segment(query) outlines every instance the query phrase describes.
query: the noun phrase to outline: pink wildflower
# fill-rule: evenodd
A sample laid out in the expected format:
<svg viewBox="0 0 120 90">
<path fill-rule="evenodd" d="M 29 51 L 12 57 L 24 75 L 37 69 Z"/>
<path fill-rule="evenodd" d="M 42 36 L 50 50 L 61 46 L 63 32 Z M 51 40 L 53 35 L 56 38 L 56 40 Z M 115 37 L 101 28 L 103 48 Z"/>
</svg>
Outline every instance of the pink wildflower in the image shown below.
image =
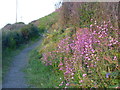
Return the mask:
<svg viewBox="0 0 120 90">
<path fill-rule="evenodd" d="M 80 80 L 81 84 L 83 81 L 84 80 Z"/>
<path fill-rule="evenodd" d="M 58 70 L 63 70 L 63 67 L 62 67 Z"/>
<path fill-rule="evenodd" d="M 90 27 L 94 26 L 92 25 L 91 23 Z"/>
<path fill-rule="evenodd" d="M 63 64 L 60 60 L 60 64 L 57 66 L 59 67 L 63 65 Z"/>
<path fill-rule="evenodd" d="M 68 86 L 70 84 L 68 83 L 65 85 Z"/>
<path fill-rule="evenodd" d="M 84 77 L 88 74 L 84 74 L 82 76 Z"/>
<path fill-rule="evenodd" d="M 113 60 L 117 60 L 117 57 L 115 55 Z"/>
</svg>

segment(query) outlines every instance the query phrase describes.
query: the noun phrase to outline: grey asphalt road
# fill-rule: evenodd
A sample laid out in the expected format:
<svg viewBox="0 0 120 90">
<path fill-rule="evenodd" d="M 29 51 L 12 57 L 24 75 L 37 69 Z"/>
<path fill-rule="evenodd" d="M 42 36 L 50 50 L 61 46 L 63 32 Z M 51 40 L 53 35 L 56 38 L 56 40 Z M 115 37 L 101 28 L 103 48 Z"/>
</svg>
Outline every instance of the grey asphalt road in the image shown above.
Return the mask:
<svg viewBox="0 0 120 90">
<path fill-rule="evenodd" d="M 39 41 L 24 49 L 17 55 L 15 56 L 10 68 L 10 69 L 7 73 L 4 79 L 2 84 L 2 88 L 26 88 L 30 85 L 27 85 L 25 77 L 25 73 L 23 72 L 23 68 L 25 68 L 28 63 L 28 53 L 33 49 L 39 45 L 40 45 L 41 41 L 40 39 Z"/>
</svg>

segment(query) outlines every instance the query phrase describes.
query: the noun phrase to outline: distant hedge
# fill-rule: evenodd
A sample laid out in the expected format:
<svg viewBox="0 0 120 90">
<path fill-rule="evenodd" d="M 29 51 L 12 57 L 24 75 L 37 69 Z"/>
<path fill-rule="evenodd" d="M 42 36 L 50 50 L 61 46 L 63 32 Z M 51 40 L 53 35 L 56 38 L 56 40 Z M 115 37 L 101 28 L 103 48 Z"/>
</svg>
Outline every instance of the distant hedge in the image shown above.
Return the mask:
<svg viewBox="0 0 120 90">
<path fill-rule="evenodd" d="M 22 44 L 26 43 L 30 40 L 38 37 L 39 35 L 39 31 L 37 27 L 32 24 L 29 24 L 27 25 L 22 28 L 18 30 L 8 31 L 4 31 L 3 29 L 2 34 L 2 49 L 5 50 L 7 48 L 14 49 L 18 47 Z"/>
</svg>

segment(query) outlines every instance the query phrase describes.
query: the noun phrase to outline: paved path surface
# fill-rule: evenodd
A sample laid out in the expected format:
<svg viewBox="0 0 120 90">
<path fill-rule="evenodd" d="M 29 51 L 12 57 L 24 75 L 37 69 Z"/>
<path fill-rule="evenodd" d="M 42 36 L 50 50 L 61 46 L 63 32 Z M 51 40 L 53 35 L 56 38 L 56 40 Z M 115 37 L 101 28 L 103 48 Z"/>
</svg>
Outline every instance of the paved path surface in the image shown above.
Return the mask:
<svg viewBox="0 0 120 90">
<path fill-rule="evenodd" d="M 18 55 L 14 57 L 13 63 L 11 65 L 10 69 L 7 73 L 4 79 L 3 83 L 2 87 L 3 85 L 3 88 L 27 88 L 28 86 L 26 83 L 25 77 L 25 73 L 23 71 L 23 67 L 24 69 L 28 62 L 28 53 L 33 49 L 39 45 L 41 41 L 39 41 L 37 42 L 21 51 Z"/>
</svg>

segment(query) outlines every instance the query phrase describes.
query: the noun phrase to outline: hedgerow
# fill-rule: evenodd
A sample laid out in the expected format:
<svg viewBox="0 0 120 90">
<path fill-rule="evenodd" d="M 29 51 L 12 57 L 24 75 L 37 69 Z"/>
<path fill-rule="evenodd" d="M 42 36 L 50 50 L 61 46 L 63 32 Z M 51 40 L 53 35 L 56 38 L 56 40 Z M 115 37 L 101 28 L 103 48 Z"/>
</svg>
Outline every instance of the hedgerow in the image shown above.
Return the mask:
<svg viewBox="0 0 120 90">
<path fill-rule="evenodd" d="M 3 31 L 2 32 L 2 47 L 4 53 L 4 50 L 8 48 L 13 49 L 17 48 L 18 47 L 22 44 L 26 43 L 30 40 L 39 36 L 39 29 L 31 24 L 30 24 L 26 26 L 25 26 L 19 30 L 13 30 L 9 31 L 11 30 L 5 31 L 7 30 Z"/>
</svg>

